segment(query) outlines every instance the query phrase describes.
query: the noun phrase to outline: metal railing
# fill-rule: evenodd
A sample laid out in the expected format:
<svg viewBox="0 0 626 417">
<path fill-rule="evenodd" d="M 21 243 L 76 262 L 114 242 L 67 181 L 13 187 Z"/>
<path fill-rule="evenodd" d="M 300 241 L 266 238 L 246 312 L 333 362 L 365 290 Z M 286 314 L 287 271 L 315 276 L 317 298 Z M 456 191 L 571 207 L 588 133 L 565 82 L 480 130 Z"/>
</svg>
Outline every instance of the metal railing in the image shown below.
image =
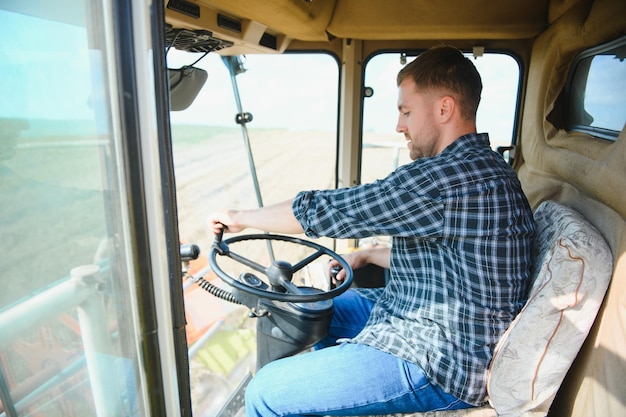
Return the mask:
<svg viewBox="0 0 626 417">
<path fill-rule="evenodd" d="M 48 390 L 57 387 L 60 381 L 70 378 L 86 365 L 96 411 L 98 416 L 107 416 L 120 415 L 122 397 L 118 378 L 115 372 L 111 372 L 111 362 L 113 355 L 110 333 L 108 327 L 100 277 L 100 267 L 96 265 L 85 265 L 73 269 L 70 275 L 55 285 L 22 301 L 0 312 L 0 348 L 34 331 L 43 324 L 62 314 L 75 309 L 78 318 L 83 345 L 84 355 L 20 398 L 13 398 L 3 373 L 0 371 L 0 398 L 5 409 L 0 417 L 16 417 L 21 414 Z"/>
</svg>

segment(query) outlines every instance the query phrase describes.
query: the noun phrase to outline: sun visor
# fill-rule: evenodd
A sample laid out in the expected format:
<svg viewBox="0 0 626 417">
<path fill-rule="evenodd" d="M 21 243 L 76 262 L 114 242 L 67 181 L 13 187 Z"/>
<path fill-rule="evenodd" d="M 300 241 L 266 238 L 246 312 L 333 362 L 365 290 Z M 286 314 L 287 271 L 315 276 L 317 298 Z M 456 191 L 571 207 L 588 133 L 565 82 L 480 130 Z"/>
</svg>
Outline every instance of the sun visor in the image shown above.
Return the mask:
<svg viewBox="0 0 626 417">
<path fill-rule="evenodd" d="M 208 74 L 205 70 L 191 66 L 185 66 L 178 69 L 168 69 L 170 90 L 170 108 L 173 112 L 187 109 L 192 103 L 208 78 Z"/>
</svg>

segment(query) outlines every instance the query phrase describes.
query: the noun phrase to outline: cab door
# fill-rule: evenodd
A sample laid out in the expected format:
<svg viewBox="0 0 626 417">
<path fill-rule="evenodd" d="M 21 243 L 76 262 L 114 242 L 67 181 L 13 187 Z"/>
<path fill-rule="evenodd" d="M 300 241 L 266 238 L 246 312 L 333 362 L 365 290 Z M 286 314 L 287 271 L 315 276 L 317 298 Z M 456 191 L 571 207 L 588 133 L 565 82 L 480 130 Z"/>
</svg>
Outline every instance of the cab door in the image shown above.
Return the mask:
<svg viewBox="0 0 626 417">
<path fill-rule="evenodd" d="M 172 192 L 173 184 L 167 105 L 167 82 L 164 74 L 162 2 L 66 0 L 58 2 L 32 1 L 0 1 L 0 254 L 0 416 L 89 416 L 190 415 L 187 357 L 181 290 L 179 243 Z"/>
</svg>

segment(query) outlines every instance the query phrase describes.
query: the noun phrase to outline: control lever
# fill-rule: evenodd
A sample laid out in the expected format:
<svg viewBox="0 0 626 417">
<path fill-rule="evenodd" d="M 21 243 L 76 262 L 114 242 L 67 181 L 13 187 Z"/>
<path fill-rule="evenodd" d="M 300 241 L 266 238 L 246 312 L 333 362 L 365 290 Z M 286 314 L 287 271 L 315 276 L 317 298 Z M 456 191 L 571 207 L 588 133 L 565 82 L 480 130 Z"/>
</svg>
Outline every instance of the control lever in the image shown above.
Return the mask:
<svg viewBox="0 0 626 417">
<path fill-rule="evenodd" d="M 194 244 L 181 244 L 180 247 L 180 254 L 182 266 L 182 270 L 183 276 L 187 276 L 187 273 L 189 269 L 190 261 L 198 259 L 200 253 L 200 249 L 198 245 Z"/>
<path fill-rule="evenodd" d="M 330 288 L 332 289 L 336 288 L 336 277 L 341 270 L 343 269 L 340 265 L 336 265 L 330 269 Z"/>
<path fill-rule="evenodd" d="M 200 253 L 200 249 L 198 245 L 194 244 L 184 244 L 180 246 L 180 254 L 182 262 L 187 262 L 198 259 Z"/>
</svg>

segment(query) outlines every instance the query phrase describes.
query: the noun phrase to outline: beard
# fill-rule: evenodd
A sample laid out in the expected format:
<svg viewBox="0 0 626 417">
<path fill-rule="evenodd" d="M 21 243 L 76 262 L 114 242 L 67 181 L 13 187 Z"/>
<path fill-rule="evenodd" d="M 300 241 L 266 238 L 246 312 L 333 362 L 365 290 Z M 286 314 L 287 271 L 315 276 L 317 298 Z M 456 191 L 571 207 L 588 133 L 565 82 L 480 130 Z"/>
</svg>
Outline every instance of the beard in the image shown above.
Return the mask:
<svg viewBox="0 0 626 417">
<path fill-rule="evenodd" d="M 407 146 L 409 150 L 409 156 L 411 160 L 415 160 L 421 158 L 436 156 L 439 152 L 439 141 L 440 133 L 435 129 L 428 129 L 413 135 L 413 138 L 408 134 L 404 135 L 408 142 Z"/>
</svg>

